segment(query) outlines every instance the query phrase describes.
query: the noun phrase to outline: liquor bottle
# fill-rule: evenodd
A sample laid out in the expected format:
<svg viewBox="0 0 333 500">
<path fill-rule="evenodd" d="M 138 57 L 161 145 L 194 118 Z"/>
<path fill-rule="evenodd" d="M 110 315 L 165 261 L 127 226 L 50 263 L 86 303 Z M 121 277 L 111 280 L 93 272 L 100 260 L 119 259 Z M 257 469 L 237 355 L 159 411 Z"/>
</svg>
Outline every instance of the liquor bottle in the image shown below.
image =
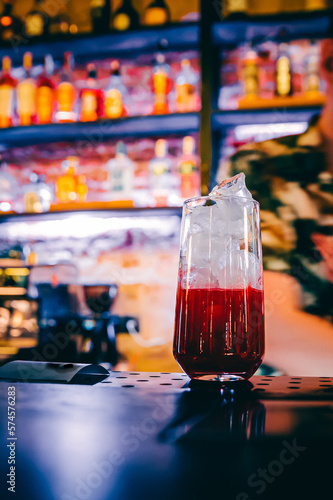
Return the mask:
<svg viewBox="0 0 333 500">
<path fill-rule="evenodd" d="M 199 78 L 198 73 L 194 71 L 188 59 L 183 59 L 181 63 L 181 70 L 179 74 L 176 79 L 176 108 L 177 112 L 190 112 L 196 110 L 196 105 L 197 97 L 195 94 L 196 88 Z"/>
<path fill-rule="evenodd" d="M 41 6 L 44 0 L 35 0 L 35 4 L 30 12 L 26 15 L 25 20 L 25 35 L 30 38 L 43 37 L 47 36 L 48 32 L 48 18 L 45 12 Z"/>
<path fill-rule="evenodd" d="M 179 171 L 181 179 L 181 198 L 186 199 L 193 197 L 198 196 L 200 192 L 200 180 L 198 170 L 198 160 L 195 154 L 195 143 L 193 137 L 189 136 L 183 138 L 183 154 L 180 161 L 179 166 Z"/>
<path fill-rule="evenodd" d="M 93 32 L 98 34 L 103 33 L 107 33 L 110 28 L 110 15 L 111 13 L 110 0 L 90 0 L 90 8 L 91 20 Z"/>
<path fill-rule="evenodd" d="M 313 94 L 319 93 L 320 89 L 320 78 L 319 74 L 320 70 L 320 62 L 318 46 L 316 43 L 312 42 L 307 56 L 305 61 L 306 65 L 305 75 L 306 85 L 306 92 Z"/>
<path fill-rule="evenodd" d="M 168 199 L 174 187 L 174 180 L 171 171 L 171 161 L 168 157 L 168 148 L 167 141 L 163 139 L 159 139 L 156 143 L 155 148 L 155 158 L 149 162 L 150 186 L 153 197 L 154 197 L 156 206 L 166 206 L 168 203 Z"/>
<path fill-rule="evenodd" d="M 29 51 L 24 54 L 23 61 L 24 75 L 22 80 L 19 83 L 17 87 L 17 111 L 19 119 L 19 125 L 30 125 L 35 122 L 36 118 L 36 84 L 35 80 L 31 78 L 32 60 L 32 55 Z"/>
<path fill-rule="evenodd" d="M 61 1 L 57 5 L 57 14 L 49 19 L 49 26 L 48 31 L 50 36 L 56 36 L 69 34 L 76 34 L 78 30 L 77 25 L 71 22 L 71 20 L 66 11 L 66 2 Z"/>
<path fill-rule="evenodd" d="M 168 6 L 165 2 L 165 0 L 153 0 L 151 4 L 149 4 L 145 10 L 143 17 L 143 25 L 162 25 L 170 22 L 170 11 Z"/>
<path fill-rule="evenodd" d="M 64 170 L 64 174 L 59 177 L 56 182 L 56 196 L 57 200 L 61 203 L 74 202 L 79 200 L 79 195 L 78 191 L 82 183 L 79 179 L 80 176 L 77 175 L 78 161 L 77 157 L 69 157 L 64 161 L 62 163 L 62 170 Z"/>
<path fill-rule="evenodd" d="M 257 63 L 257 53 L 253 48 L 249 48 L 246 52 L 246 55 L 244 63 L 244 95 L 248 98 L 252 98 L 257 96 L 259 91 L 259 73 Z"/>
<path fill-rule="evenodd" d="M 57 110 L 55 116 L 56 122 L 72 122 L 76 121 L 76 114 L 75 110 L 76 98 L 76 93 L 74 85 L 72 81 L 73 57 L 72 52 L 65 52 L 64 57 L 64 63 L 60 77 L 60 82 L 58 86 L 56 91 L 57 103 Z"/>
<path fill-rule="evenodd" d="M 139 14 L 134 8 L 132 4 L 132 0 L 123 0 L 122 5 L 117 9 L 113 15 L 112 20 L 112 25 L 114 29 L 120 31 L 124 31 L 130 29 L 136 29 L 140 26 Z"/>
<path fill-rule="evenodd" d="M 52 190 L 44 181 L 46 177 L 38 175 L 34 172 L 32 172 L 29 179 L 30 183 L 22 187 L 22 193 L 24 202 L 24 206 L 25 212 L 30 213 L 37 213 L 48 212 L 50 208 L 51 203 L 54 197 Z"/>
<path fill-rule="evenodd" d="M 224 6 L 225 8 L 223 15 L 226 16 L 231 17 L 235 19 L 239 18 L 243 18 L 247 15 L 248 9 L 248 0 L 227 0 Z"/>
<path fill-rule="evenodd" d="M 81 202 L 82 202 L 86 201 L 88 192 L 88 189 L 86 183 L 86 177 L 83 175 L 79 175 L 77 178 L 77 188 L 76 186 L 77 194 L 77 200 Z"/>
<path fill-rule="evenodd" d="M 49 54 L 44 57 L 44 71 L 39 77 L 37 81 L 37 94 L 36 98 L 37 118 L 38 123 L 43 124 L 51 123 L 52 121 L 55 105 L 55 86 L 53 80 L 54 63 L 52 56 Z"/>
<path fill-rule="evenodd" d="M 152 85 L 155 98 L 155 101 L 153 109 L 153 114 L 169 114 L 168 95 L 171 89 L 171 81 L 168 75 L 170 70 L 169 65 L 165 61 L 165 56 L 159 52 L 156 57 L 156 62 L 154 68 L 153 67 Z"/>
<path fill-rule="evenodd" d="M 134 182 L 134 163 L 128 158 L 126 146 L 123 141 L 119 141 L 116 146 L 116 155 L 114 159 L 108 161 L 107 166 L 109 177 L 110 190 L 113 198 L 124 199 L 131 199 Z"/>
<path fill-rule="evenodd" d="M 12 40 L 16 37 L 22 37 L 23 24 L 21 20 L 15 16 L 12 15 L 14 0 L 3 0 L 3 10 L 0 16 L 0 40 L 4 41 L 8 41 Z"/>
<path fill-rule="evenodd" d="M 96 78 L 97 77 L 97 73 L 95 65 L 91 63 L 87 65 L 87 71 L 88 77 L 86 87 L 82 89 L 80 93 L 81 107 L 81 111 L 80 120 L 83 122 L 92 121 L 96 121 L 103 113 L 103 92 L 99 89 Z"/>
<path fill-rule="evenodd" d="M 2 74 L 0 78 L 0 128 L 10 127 L 13 123 L 14 109 L 14 94 L 15 88 L 17 84 L 16 80 L 10 75 L 11 69 L 11 60 L 8 56 L 4 56 L 2 60 Z"/>
<path fill-rule="evenodd" d="M 123 85 L 122 80 L 120 73 L 120 67 L 118 61 L 113 61 L 111 64 L 110 80 L 105 92 L 105 108 L 104 112 L 106 118 L 112 119 L 119 118 L 127 114 L 124 104 L 124 97 L 127 93 L 126 87 Z"/>
<path fill-rule="evenodd" d="M 292 69 L 291 60 L 289 56 L 288 49 L 288 45 L 285 43 L 280 43 L 278 51 L 278 55 L 276 63 L 276 71 L 275 75 L 276 83 L 275 92 L 277 96 L 288 96 L 292 95 L 293 91 L 292 84 Z"/>
<path fill-rule="evenodd" d="M 317 11 L 326 9 L 328 6 L 326 0 L 305 0 L 305 9 L 311 11 Z"/>
<path fill-rule="evenodd" d="M 16 210 L 17 204 L 17 199 L 19 191 L 19 186 L 17 181 L 14 176 L 10 173 L 8 169 L 7 164 L 0 164 L 0 212 L 7 212 Z"/>
</svg>

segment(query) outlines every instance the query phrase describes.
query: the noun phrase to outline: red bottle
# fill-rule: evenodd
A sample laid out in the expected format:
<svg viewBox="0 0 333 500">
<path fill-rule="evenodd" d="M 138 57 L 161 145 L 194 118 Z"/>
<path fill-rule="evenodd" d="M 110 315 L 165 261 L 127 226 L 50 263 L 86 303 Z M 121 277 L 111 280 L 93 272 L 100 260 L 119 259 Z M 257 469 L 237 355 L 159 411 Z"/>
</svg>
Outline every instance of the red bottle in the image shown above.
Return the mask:
<svg viewBox="0 0 333 500">
<path fill-rule="evenodd" d="M 92 121 L 96 121 L 99 117 L 103 116 L 103 95 L 102 91 L 98 87 L 97 78 L 97 73 L 96 68 L 94 64 L 87 64 L 87 70 L 88 78 L 86 87 L 81 90 L 80 95 L 81 105 L 81 109 L 80 120 L 83 122 Z"/>
<path fill-rule="evenodd" d="M 14 90 L 18 82 L 12 77 L 10 73 L 11 69 L 11 60 L 8 56 L 4 56 L 2 60 L 2 74 L 0 78 L 0 128 L 4 128 L 12 126 L 13 122 L 14 108 Z"/>
<path fill-rule="evenodd" d="M 54 65 L 52 56 L 49 54 L 45 56 L 44 63 L 44 71 L 39 77 L 37 81 L 36 104 L 37 115 L 37 119 L 38 123 L 43 124 L 51 123 L 52 121 L 55 105 L 55 86 L 52 78 L 53 74 Z"/>
<path fill-rule="evenodd" d="M 153 74 L 151 84 L 152 89 L 154 93 L 155 100 L 152 114 L 156 115 L 165 114 L 169 113 L 168 95 L 171 89 L 171 79 L 169 78 L 170 66 L 166 63 L 164 54 L 159 53 L 156 58 L 156 62 L 153 70 Z"/>
</svg>

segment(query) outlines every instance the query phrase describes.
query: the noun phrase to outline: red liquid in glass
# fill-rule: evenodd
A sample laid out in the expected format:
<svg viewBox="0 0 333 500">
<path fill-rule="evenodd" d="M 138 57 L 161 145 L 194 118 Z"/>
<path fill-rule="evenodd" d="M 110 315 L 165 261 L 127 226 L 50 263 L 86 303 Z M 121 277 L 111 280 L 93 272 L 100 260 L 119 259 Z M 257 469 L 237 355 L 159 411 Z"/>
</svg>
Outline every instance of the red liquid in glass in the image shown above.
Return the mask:
<svg viewBox="0 0 333 500">
<path fill-rule="evenodd" d="M 245 289 L 188 289 L 178 288 L 177 296 L 175 330 L 173 351 L 175 359 L 191 378 L 198 378 L 208 375 L 236 375 L 247 379 L 257 370 L 261 363 L 264 352 L 264 332 L 263 291 L 249 286 Z"/>
</svg>

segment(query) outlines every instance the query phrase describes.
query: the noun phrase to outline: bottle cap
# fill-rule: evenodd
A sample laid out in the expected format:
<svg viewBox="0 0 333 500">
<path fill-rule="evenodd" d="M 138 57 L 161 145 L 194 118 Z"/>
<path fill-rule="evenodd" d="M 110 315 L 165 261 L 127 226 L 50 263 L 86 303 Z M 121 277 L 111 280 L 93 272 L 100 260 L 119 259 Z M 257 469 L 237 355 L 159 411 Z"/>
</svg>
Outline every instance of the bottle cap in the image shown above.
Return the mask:
<svg viewBox="0 0 333 500">
<path fill-rule="evenodd" d="M 74 64 L 74 60 L 72 52 L 68 51 L 64 53 L 64 66 L 68 67 L 68 68 L 72 69 Z"/>
<path fill-rule="evenodd" d="M 183 153 L 186 154 L 193 154 L 195 145 L 193 137 L 189 136 L 185 136 L 183 140 Z"/>
<path fill-rule="evenodd" d="M 158 139 L 155 146 L 155 153 L 157 157 L 165 157 L 167 154 L 168 149 L 167 142 L 165 139 Z"/>
<path fill-rule="evenodd" d="M 9 72 L 11 68 L 11 60 L 9 56 L 4 56 L 2 59 L 2 70 L 5 72 Z"/>
<path fill-rule="evenodd" d="M 156 56 L 156 60 L 157 64 L 161 64 L 159 65 L 165 64 L 165 55 L 161 53 L 158 53 Z"/>
<path fill-rule="evenodd" d="M 39 179 L 39 177 L 37 173 L 35 172 L 31 172 L 30 176 L 29 177 L 30 182 L 33 183 L 37 183 Z"/>
<path fill-rule="evenodd" d="M 30 52 L 26 52 L 23 57 L 23 67 L 26 69 L 31 69 L 32 67 L 32 53 Z"/>
<path fill-rule="evenodd" d="M 127 149 L 125 143 L 123 141 L 119 141 L 116 146 L 116 155 L 122 155 L 126 156 L 127 154 Z"/>
<path fill-rule="evenodd" d="M 111 75 L 119 75 L 120 73 L 120 68 L 119 61 L 117 60 L 113 60 L 115 61 L 112 61 L 110 66 L 111 70 Z"/>
<path fill-rule="evenodd" d="M 93 63 L 89 63 L 87 66 L 88 79 L 89 78 L 95 78 L 97 77 L 97 73 L 95 64 Z"/>
</svg>

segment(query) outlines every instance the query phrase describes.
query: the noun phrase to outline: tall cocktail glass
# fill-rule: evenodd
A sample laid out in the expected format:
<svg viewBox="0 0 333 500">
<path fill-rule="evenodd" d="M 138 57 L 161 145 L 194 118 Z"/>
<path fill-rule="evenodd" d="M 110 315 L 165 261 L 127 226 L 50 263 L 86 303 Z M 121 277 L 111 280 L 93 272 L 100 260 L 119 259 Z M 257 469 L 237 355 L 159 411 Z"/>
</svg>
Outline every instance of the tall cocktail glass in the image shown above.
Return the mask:
<svg viewBox="0 0 333 500">
<path fill-rule="evenodd" d="M 244 174 L 240 174 L 216 187 L 209 196 L 188 200 L 184 203 L 182 223 L 180 257 L 173 350 L 175 359 L 187 374 L 193 379 L 226 381 L 243 380 L 252 376 L 262 362 L 264 351 L 264 320 L 262 256 L 260 229 L 259 203 L 253 199 L 246 187 Z"/>
</svg>

